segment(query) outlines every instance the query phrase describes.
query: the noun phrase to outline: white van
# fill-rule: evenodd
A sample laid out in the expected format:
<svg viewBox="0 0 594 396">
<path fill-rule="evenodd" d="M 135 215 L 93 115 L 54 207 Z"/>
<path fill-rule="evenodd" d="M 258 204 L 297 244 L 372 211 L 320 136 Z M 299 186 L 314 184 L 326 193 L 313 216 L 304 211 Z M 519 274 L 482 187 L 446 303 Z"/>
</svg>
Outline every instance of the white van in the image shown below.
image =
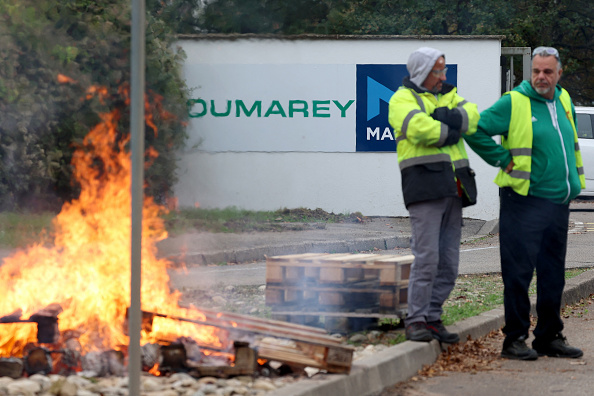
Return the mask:
<svg viewBox="0 0 594 396">
<path fill-rule="evenodd" d="M 584 171 L 586 179 L 586 188 L 582 191 L 581 195 L 594 196 L 594 138 L 593 134 L 594 126 L 594 107 L 582 107 L 576 106 L 576 110 L 578 131 L 578 138 L 584 165 Z"/>
</svg>

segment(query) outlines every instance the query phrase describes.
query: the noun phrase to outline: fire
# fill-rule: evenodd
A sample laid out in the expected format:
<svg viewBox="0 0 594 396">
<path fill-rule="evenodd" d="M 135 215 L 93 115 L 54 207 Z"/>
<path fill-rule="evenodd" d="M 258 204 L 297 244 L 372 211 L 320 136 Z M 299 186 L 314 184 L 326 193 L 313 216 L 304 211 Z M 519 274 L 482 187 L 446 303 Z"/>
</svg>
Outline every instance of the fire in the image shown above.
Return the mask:
<svg viewBox="0 0 594 396">
<path fill-rule="evenodd" d="M 68 83 L 75 83 L 77 82 L 73 79 L 69 77 L 62 74 L 58 74 L 57 77 L 58 82 L 63 84 Z"/>
<path fill-rule="evenodd" d="M 131 160 L 126 148 L 127 141 L 118 142 L 116 127 L 120 115 L 117 109 L 102 116 L 101 122 L 88 134 L 73 156 L 74 175 L 82 188 L 78 199 L 65 204 L 54 220 L 55 234 L 52 246 L 36 244 L 5 259 L 0 268 L 0 318 L 21 311 L 20 318 L 24 320 L 50 304 L 58 304 L 63 310 L 58 317 L 59 334 L 72 330 L 78 334 L 83 353 L 113 349 L 122 351 L 129 342 L 124 329 L 126 310 L 130 303 L 130 287 L 131 201 L 130 190 Z M 167 268 L 170 262 L 157 257 L 156 242 L 168 237 L 160 216 L 166 209 L 156 204 L 151 197 L 145 197 L 143 205 L 142 280 L 141 296 L 143 310 L 204 321 L 204 315 L 195 308 L 178 307 L 179 291 L 170 292 Z M 221 348 L 226 346 L 218 328 L 160 318 L 153 321 L 152 332 L 142 332 L 142 344 L 184 336 L 192 338 L 201 344 Z M 35 340 L 35 324 L 27 323 L 0 324 L 0 357 L 21 356 L 26 344 Z M 103 94 L 104 89 L 92 88 L 92 94 Z M 155 155 L 154 151 L 147 150 L 148 156 Z"/>
</svg>

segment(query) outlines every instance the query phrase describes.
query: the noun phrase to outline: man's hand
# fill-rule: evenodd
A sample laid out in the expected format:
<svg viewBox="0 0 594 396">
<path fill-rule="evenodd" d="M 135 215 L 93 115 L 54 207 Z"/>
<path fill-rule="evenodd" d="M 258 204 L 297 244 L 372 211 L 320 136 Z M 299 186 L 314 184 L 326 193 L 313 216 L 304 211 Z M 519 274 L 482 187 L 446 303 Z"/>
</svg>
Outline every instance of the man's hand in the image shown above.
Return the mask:
<svg viewBox="0 0 594 396">
<path fill-rule="evenodd" d="M 446 124 L 451 128 L 455 129 L 460 130 L 462 125 L 462 116 L 459 110 L 455 109 L 450 109 L 446 107 L 437 107 L 431 115 L 434 119 Z"/>
<path fill-rule="evenodd" d="M 444 144 L 440 147 L 447 146 L 457 144 L 460 139 L 461 135 L 460 130 L 456 129 L 449 128 L 448 135 L 445 140 Z"/>
<path fill-rule="evenodd" d="M 513 158 L 504 170 L 505 173 L 509 174 L 513 169 L 514 163 Z"/>
</svg>

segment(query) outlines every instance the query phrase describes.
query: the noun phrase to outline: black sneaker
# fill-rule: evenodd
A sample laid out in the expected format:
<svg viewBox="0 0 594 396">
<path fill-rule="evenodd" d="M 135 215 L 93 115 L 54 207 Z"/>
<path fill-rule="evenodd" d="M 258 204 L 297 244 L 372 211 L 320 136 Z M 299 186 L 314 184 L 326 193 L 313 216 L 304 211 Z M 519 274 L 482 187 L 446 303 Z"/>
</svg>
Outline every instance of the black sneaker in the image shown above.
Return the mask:
<svg viewBox="0 0 594 396">
<path fill-rule="evenodd" d="M 508 345 L 503 347 L 501 354 L 501 357 L 510 359 L 523 360 L 535 360 L 538 358 L 538 354 L 536 350 L 529 348 L 526 344 L 526 338 L 527 337 L 523 336 L 513 341 Z"/>
<path fill-rule="evenodd" d="M 534 340 L 532 344 L 534 348 L 540 356 L 558 357 L 567 358 L 578 358 L 583 356 L 583 351 L 579 349 L 571 346 L 567 343 L 567 339 L 560 333 L 558 333 L 553 340 L 547 343 L 542 343 Z"/>
<path fill-rule="evenodd" d="M 407 340 L 428 342 L 434 339 L 433 338 L 432 334 L 427 328 L 427 324 L 424 322 L 414 322 L 408 325 L 407 324 L 405 331 L 405 335 Z"/>
<path fill-rule="evenodd" d="M 441 320 L 437 321 L 427 322 L 427 328 L 431 333 L 434 338 L 441 342 L 448 343 L 455 343 L 459 342 L 460 338 L 457 333 L 451 333 L 447 331 Z"/>
</svg>

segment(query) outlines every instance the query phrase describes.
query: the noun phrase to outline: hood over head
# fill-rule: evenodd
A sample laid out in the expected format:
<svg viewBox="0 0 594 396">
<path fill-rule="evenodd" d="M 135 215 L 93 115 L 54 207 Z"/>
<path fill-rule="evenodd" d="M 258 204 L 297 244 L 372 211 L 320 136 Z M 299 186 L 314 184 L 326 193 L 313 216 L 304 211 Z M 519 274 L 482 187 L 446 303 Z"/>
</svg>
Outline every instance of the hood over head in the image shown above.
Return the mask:
<svg viewBox="0 0 594 396">
<path fill-rule="evenodd" d="M 410 81 L 421 88 L 423 83 L 439 58 L 443 56 L 445 59 L 445 54 L 442 52 L 436 49 L 428 47 L 421 47 L 413 52 L 409 57 L 407 64 L 407 69 L 410 76 Z"/>
</svg>

